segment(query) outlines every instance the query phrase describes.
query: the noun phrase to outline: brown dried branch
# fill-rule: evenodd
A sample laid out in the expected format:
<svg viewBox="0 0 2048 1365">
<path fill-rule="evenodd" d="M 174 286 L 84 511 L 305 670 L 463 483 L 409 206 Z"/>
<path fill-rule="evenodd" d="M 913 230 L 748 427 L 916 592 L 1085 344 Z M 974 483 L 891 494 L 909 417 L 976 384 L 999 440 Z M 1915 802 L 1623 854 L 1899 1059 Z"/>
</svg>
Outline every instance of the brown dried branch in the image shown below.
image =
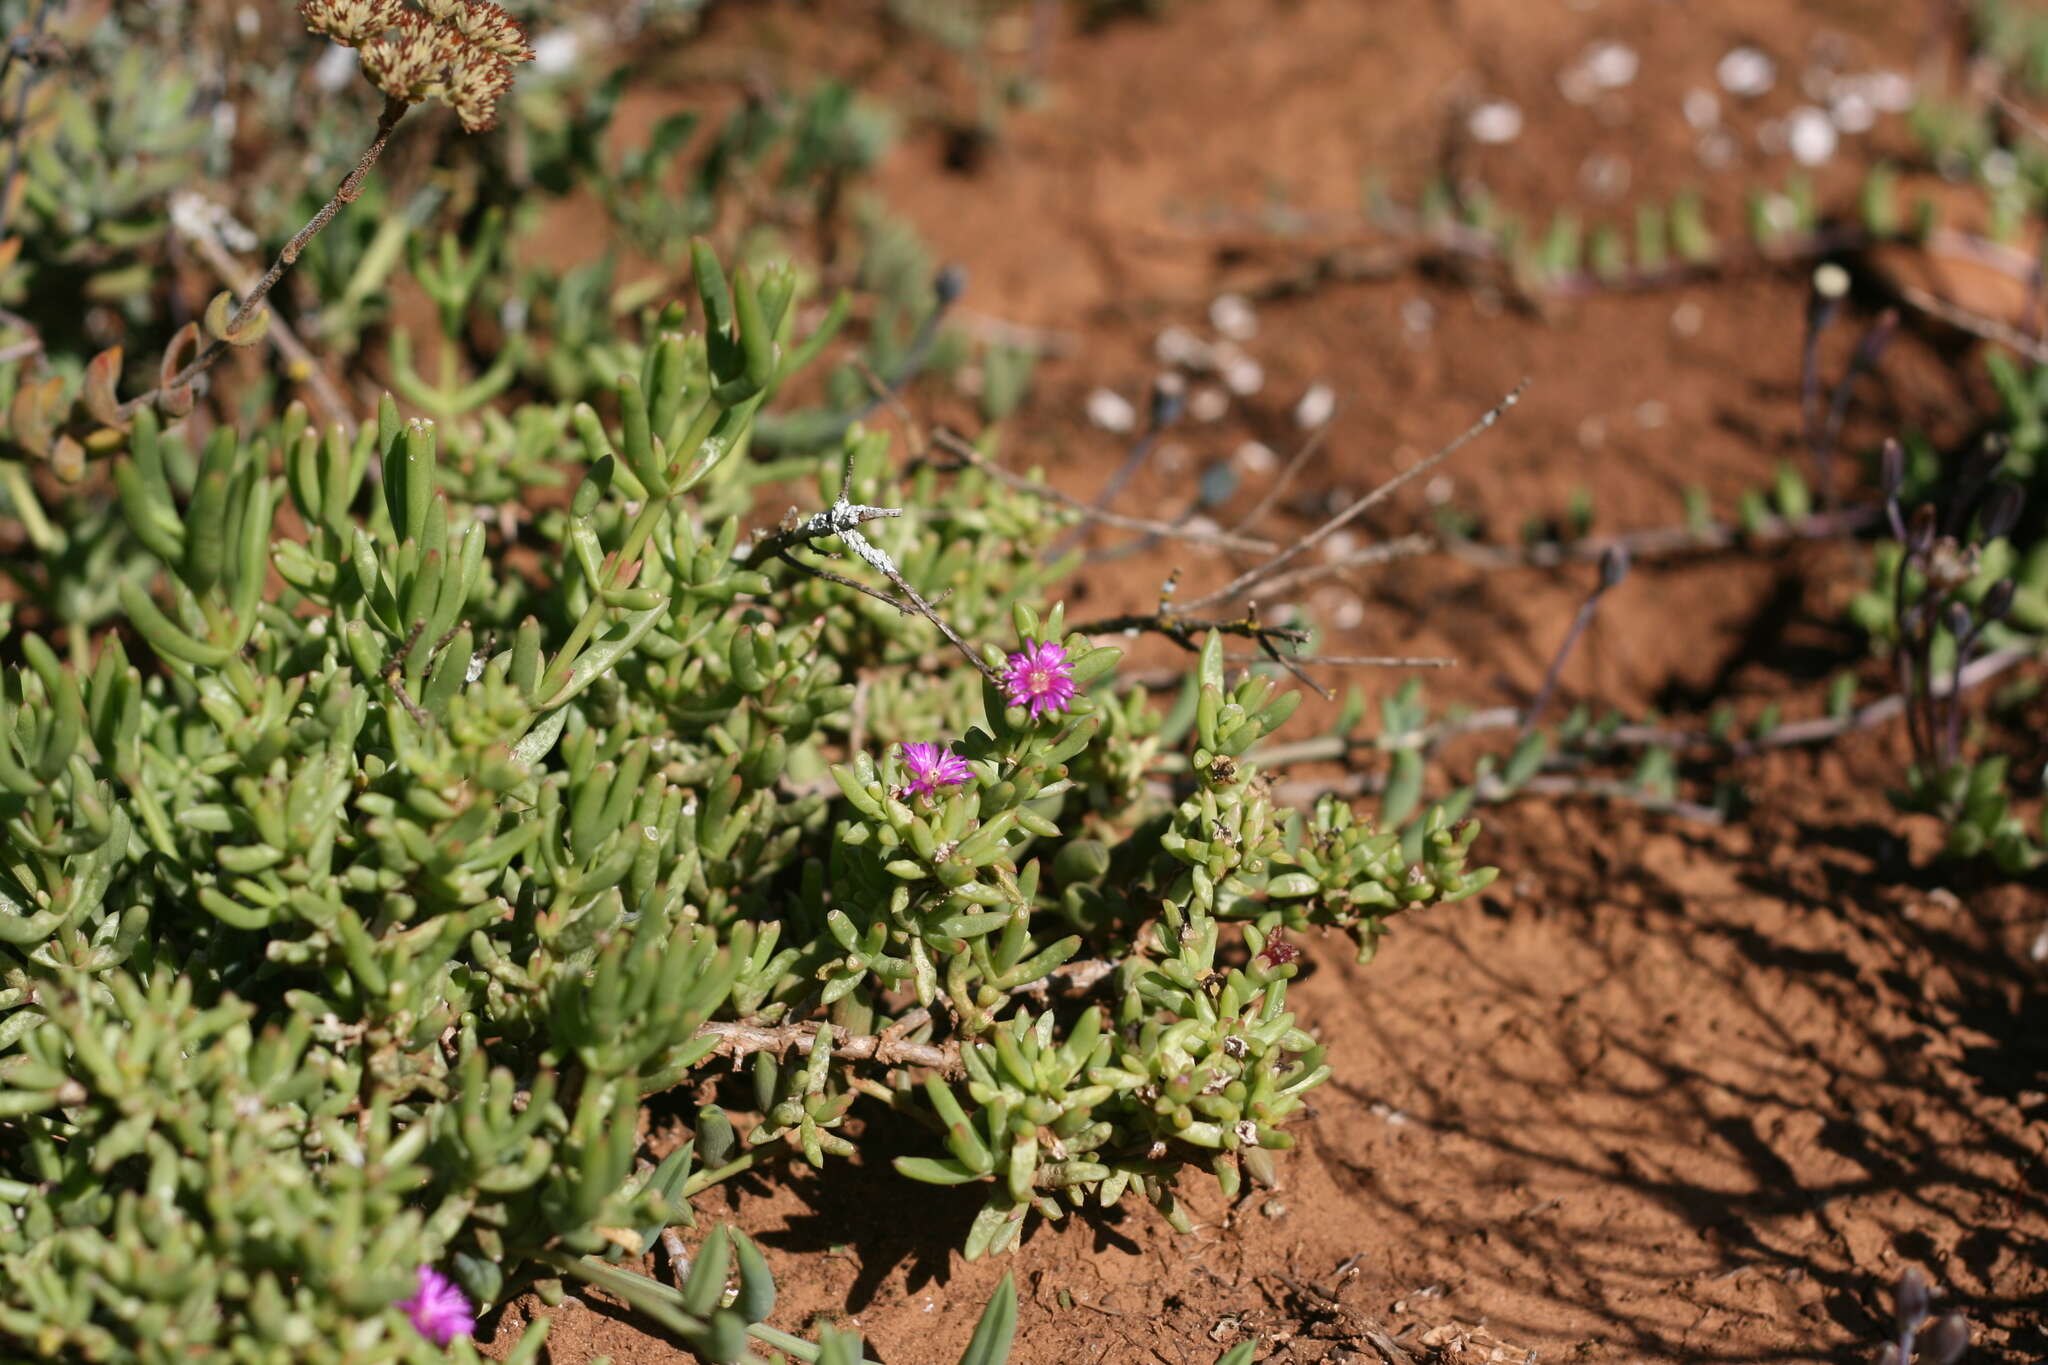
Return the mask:
<svg viewBox="0 0 2048 1365">
<path fill-rule="evenodd" d="M 242 331 L 271 291 L 309 243 L 346 206 L 357 199 L 364 181 L 379 159 L 395 127 L 409 106 L 403 101 L 387 98 L 372 140 L 353 169 L 322 208 L 287 243 L 264 276 L 242 300 L 224 330 L 231 335 Z M 215 336 L 178 374 L 162 387 L 148 391 L 122 404 L 118 412 L 124 419 L 158 398 L 162 392 L 183 388 L 208 369 L 232 343 Z"/>
<path fill-rule="evenodd" d="M 1708 553 L 1773 544 L 1832 539 L 1857 534 L 1881 521 L 1884 509 L 1877 503 L 1818 513 L 1794 521 L 1770 516 L 1753 528 L 1736 523 L 1720 522 L 1702 526 L 1662 527 L 1566 542 L 1546 542 L 1525 547 L 1491 545 L 1469 540 L 1447 540 L 1442 547 L 1447 553 L 1477 567 L 1493 570 L 1523 567 L 1550 568 L 1578 562 L 1596 562 L 1610 552 L 1621 550 L 1637 561 L 1695 553 Z"/>
<path fill-rule="evenodd" d="M 1997 319 L 1961 307 L 1913 285 L 1901 283 L 1895 287 L 1901 298 L 1912 307 L 1976 337 L 2002 346 L 2037 364 L 2048 364 L 2048 345 Z"/>
<path fill-rule="evenodd" d="M 1469 428 L 1436 451 L 1379 485 L 1303 538 L 1281 549 L 1265 562 L 1243 573 L 1223 588 L 1187 604 L 1186 610 L 1195 611 L 1240 598 L 1275 576 L 1289 564 L 1435 466 L 1496 424 L 1504 413 L 1519 400 L 1529 381 L 1524 380 Z"/>
<path fill-rule="evenodd" d="M 1157 520 L 1130 516 L 1095 507 L 1052 486 L 1014 473 L 987 459 L 966 438 L 941 427 L 934 432 L 934 442 L 968 466 L 978 469 L 1017 491 L 1070 508 L 1088 520 L 1109 526 L 1147 533 L 1220 550 L 1234 550 L 1259 554 L 1273 554 L 1277 548 L 1272 542 L 1231 532 L 1192 529 Z"/>
<path fill-rule="evenodd" d="M 702 1025 L 696 1037 L 719 1039 L 712 1055 L 736 1059 L 759 1052 L 811 1054 L 820 1033 L 826 1035 L 835 1059 L 876 1061 L 880 1064 L 925 1067 L 955 1079 L 963 1075 L 957 1041 L 938 1044 L 907 1041 L 882 1035 L 852 1035 L 829 1023 L 795 1023 L 776 1026 L 715 1022 Z"/>
<path fill-rule="evenodd" d="M 281 317 L 272 316 L 267 336 L 291 368 L 306 375 L 306 382 L 332 420 L 353 435 L 356 423 L 347 401 L 293 330 Z M 248 270 L 230 254 L 214 232 L 208 229 L 192 232 L 188 237 L 200 255 L 228 287 L 248 297 L 254 297 L 254 286 Z"/>
<path fill-rule="evenodd" d="M 821 1033 L 827 1036 L 835 1060 L 874 1061 L 889 1066 L 927 1067 L 955 1079 L 963 1075 L 957 1039 L 938 1043 L 907 1040 L 904 1035 L 922 1029 L 931 1022 L 930 1012 L 920 1007 L 909 1012 L 880 1033 L 855 1035 L 828 1023 L 794 1023 L 768 1025 L 746 1022 L 711 1022 L 699 1028 L 696 1037 L 718 1039 L 712 1055 L 736 1059 L 759 1052 L 811 1054 Z M 1070 993 L 1083 994 L 1115 973 L 1120 963 L 1099 958 L 1064 963 L 1039 980 L 1013 988 L 1009 994 L 1045 1000 L 1055 988 Z"/>
</svg>

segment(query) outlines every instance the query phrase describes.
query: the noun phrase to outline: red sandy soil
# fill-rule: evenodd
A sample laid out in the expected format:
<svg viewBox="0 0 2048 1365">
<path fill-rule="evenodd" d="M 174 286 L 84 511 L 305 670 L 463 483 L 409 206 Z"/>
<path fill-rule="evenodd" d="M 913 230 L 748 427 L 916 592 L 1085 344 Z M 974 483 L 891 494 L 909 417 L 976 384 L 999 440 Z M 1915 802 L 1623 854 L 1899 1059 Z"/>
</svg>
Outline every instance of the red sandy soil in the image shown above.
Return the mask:
<svg viewBox="0 0 2048 1365">
<path fill-rule="evenodd" d="M 1202 1364 L 1246 1338 L 1270 1361 L 1760 1361 L 1863 1358 L 1885 1331 L 1888 1283 L 1916 1264 L 1975 1325 L 1978 1362 L 2041 1359 L 2048 1273 L 2048 994 L 2028 952 L 2048 897 L 1934 862 L 1938 830 L 1894 813 L 1883 795 L 1905 759 L 1900 736 L 1882 731 L 1735 767 L 1751 811 L 1719 827 L 1619 806 L 1525 801 L 1485 811 L 1484 858 L 1505 870 L 1491 895 L 1403 920 L 1370 968 L 1353 967 L 1337 942 L 1315 944 L 1298 1011 L 1331 1045 L 1335 1073 L 1280 1167 L 1282 1187 L 1229 1204 L 1190 1178 L 1198 1232 L 1178 1238 L 1147 1212 L 1035 1228 L 1014 1255 L 969 1266 L 956 1254 L 975 1196 L 904 1184 L 886 1166 L 902 1136 L 870 1131 L 862 1162 L 710 1198 L 699 1216 L 734 1220 L 763 1243 L 783 1290 L 775 1321 L 793 1329 L 820 1315 L 858 1326 L 887 1365 L 952 1360 L 1001 1273 L 1015 1271 L 1023 1297 L 1016 1361 Z M 1332 249 L 1369 240 L 1357 213 L 1366 169 L 1411 201 L 1472 97 L 1512 97 L 1528 119 L 1518 142 L 1458 154 L 1507 204 L 1626 221 L 1637 199 L 1696 184 L 1731 237 L 1746 186 L 1781 183 L 1790 163 L 1757 152 L 1753 127 L 1803 101 L 1798 79 L 1818 52 L 1848 71 L 1922 68 L 1928 7 L 1889 0 L 1739 0 L 1692 6 L 1648 0 L 1184 0 L 1162 20 L 1058 34 L 1042 108 L 1010 115 L 967 174 L 947 169 L 945 133 L 921 123 L 880 174 L 883 199 L 972 274 L 966 309 L 1064 336 L 1007 448 L 1084 496 L 1108 478 L 1122 447 L 1080 417 L 1085 393 L 1104 384 L 1143 404 L 1157 331 L 1175 322 L 1205 333 L 1207 302 L 1225 287 L 1267 294 Z M 1335 425 L 1267 532 L 1298 535 L 1327 498 L 1354 496 L 1440 445 L 1526 376 L 1529 393 L 1502 426 L 1453 460 L 1435 489 L 1501 543 L 1587 489 L 1599 532 L 1679 523 L 1683 488 L 1703 485 L 1723 514 L 1800 449 L 1797 383 L 1804 270 L 1754 268 L 1671 288 L 1521 307 L 1491 282 L 1423 269 L 1293 291 L 1258 305 L 1263 390 L 1218 424 L 1183 426 L 1117 506 L 1147 516 L 1180 509 L 1199 470 L 1256 437 L 1285 455 L 1302 441 L 1289 411 L 1311 382 L 1339 393 Z M 1563 677 L 1568 700 L 1700 719 L 1719 700 L 1815 715 L 1823 679 L 1862 651 L 1840 618 L 1868 551 L 1841 544 L 1643 564 L 1610 599 Z M 1454 655 L 1464 666 L 1427 679 L 1435 702 L 1526 701 L 1592 578 L 1593 567 L 1487 573 L 1437 556 L 1351 576 L 1362 618 L 1330 651 Z M 684 64 L 796 82 L 827 68 L 940 109 L 968 106 L 959 71 L 921 48 L 889 49 L 880 4 L 725 5 Z M 1954 334 L 1909 320 L 1851 420 L 1848 449 L 1908 427 L 1957 441 L 1989 406 L 1981 365 Z M 1680 102 L 1738 42 L 1777 58 L 1778 88 L 1751 107 L 1721 103 L 1747 150 L 1725 171 L 1702 168 Z M 1078 614 L 1149 606 L 1166 571 L 1184 569 L 1183 597 L 1223 581 L 1232 566 L 1180 546 L 1085 573 L 1069 596 Z M 667 1361 L 679 1350 L 601 1303 L 574 1302 L 556 1315 L 553 1360 Z M 1556 74 L 1599 38 L 1626 41 L 1642 59 L 1634 83 L 1581 107 L 1560 97 Z M 1909 144 L 1891 116 L 1815 176 L 1825 201 L 1847 205 L 1863 166 Z M 2028 772 L 2046 758 L 2039 709 L 1990 734 Z M 1418 487 L 1360 526 L 1360 541 L 1429 526 Z M 1599 202 L 1579 182 L 1590 153 L 1627 158 L 1629 190 Z M 1302 234 L 1259 226 L 1274 201 L 1322 220 Z M 1867 313 L 1824 348 L 1837 372 Z M 1271 478 L 1246 476 L 1240 513 Z M 1358 679 L 1376 697 L 1402 675 Z"/>
</svg>

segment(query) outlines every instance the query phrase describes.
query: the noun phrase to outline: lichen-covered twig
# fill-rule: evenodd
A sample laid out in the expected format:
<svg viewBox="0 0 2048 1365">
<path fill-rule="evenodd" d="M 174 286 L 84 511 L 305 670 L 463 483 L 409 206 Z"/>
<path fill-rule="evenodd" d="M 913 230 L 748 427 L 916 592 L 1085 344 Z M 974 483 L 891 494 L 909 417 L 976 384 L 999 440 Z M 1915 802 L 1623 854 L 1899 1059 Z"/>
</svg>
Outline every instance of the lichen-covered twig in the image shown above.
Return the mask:
<svg viewBox="0 0 2048 1365">
<path fill-rule="evenodd" d="M 858 528 L 866 522 L 903 515 L 902 509 L 875 507 L 851 503 L 843 494 L 832 506 L 798 522 L 793 516 L 782 528 L 755 543 L 751 558 L 775 557 L 808 574 L 859 590 L 908 614 L 923 615 L 988 680 L 1000 685 L 1000 676 L 904 577 L 891 556 L 863 536 Z M 844 576 L 798 560 L 790 552 L 794 547 L 835 536 L 856 556 L 888 580 L 903 597 L 894 598 Z"/>
</svg>

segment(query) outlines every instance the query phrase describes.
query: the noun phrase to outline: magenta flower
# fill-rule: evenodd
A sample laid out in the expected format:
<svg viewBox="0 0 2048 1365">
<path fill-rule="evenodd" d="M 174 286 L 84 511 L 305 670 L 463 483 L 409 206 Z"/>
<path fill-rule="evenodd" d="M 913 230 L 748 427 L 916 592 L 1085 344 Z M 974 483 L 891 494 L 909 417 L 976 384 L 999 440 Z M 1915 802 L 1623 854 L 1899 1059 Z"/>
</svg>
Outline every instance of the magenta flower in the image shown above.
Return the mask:
<svg viewBox="0 0 2048 1365">
<path fill-rule="evenodd" d="M 405 1313 L 419 1332 L 438 1346 L 446 1346 L 455 1336 L 473 1336 L 475 1325 L 473 1310 L 465 1296 L 447 1276 L 427 1266 L 418 1268 L 417 1291 L 413 1296 L 398 1302 L 397 1307 Z"/>
<path fill-rule="evenodd" d="M 944 745 L 926 742 L 905 742 L 900 745 L 901 758 L 912 780 L 896 792 L 897 796 L 916 795 L 934 796 L 938 787 L 959 785 L 970 780 L 972 774 L 965 761 Z"/>
<path fill-rule="evenodd" d="M 1047 714 L 1062 714 L 1069 709 L 1077 693 L 1073 678 L 1073 663 L 1062 644 L 1049 642 L 1026 642 L 1022 650 L 1009 656 L 1007 673 L 1004 679 L 1008 704 L 1025 708 L 1034 722 Z"/>
</svg>

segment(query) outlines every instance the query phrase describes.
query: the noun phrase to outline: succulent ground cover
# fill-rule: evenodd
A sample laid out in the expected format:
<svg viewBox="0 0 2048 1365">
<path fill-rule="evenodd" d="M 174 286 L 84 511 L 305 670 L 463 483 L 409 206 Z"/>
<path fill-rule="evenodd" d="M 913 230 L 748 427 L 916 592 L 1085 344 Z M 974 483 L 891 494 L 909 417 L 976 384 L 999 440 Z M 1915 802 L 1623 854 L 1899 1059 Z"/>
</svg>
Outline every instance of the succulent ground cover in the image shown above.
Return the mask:
<svg viewBox="0 0 2048 1365">
<path fill-rule="evenodd" d="M 1956 97 L 1919 69 L 1917 105 L 1849 131 L 1910 26 L 1843 37 L 1804 11 L 1671 40 L 1627 14 L 1584 19 L 1503 62 L 1513 7 L 1391 33 L 1384 17 L 1221 5 L 857 9 L 655 4 L 627 15 L 354 1 L 222 22 L 161 71 L 134 62 L 151 17 L 7 9 L 19 168 L 7 299 L 5 893 L 1 1333 L 59 1358 L 587 1358 L 1178 1359 L 1787 1357 L 1905 1342 L 2025 1358 L 2040 1273 L 2038 984 L 2040 515 L 2032 315 L 1956 288 L 1957 253 L 2006 273 L 2035 213 L 2026 7 L 1976 6 L 1943 40 L 2006 73 L 2004 101 Z M 1334 112 L 1361 68 L 1384 78 L 1375 130 L 1449 121 L 1474 142 L 1446 165 L 1385 165 L 1385 134 L 1307 133 L 1248 196 L 1260 120 L 1191 140 L 1234 44 L 1259 90 Z M 1015 204 L 1109 173 L 1099 118 L 1117 99 L 1146 171 L 1014 230 Z M 220 90 L 241 125 L 317 128 L 312 154 L 256 176 L 218 140 Z M 1620 195 L 1602 127 L 1671 141 Z M 1477 60 L 1477 99 L 1440 107 L 1432 80 Z"/>
</svg>

